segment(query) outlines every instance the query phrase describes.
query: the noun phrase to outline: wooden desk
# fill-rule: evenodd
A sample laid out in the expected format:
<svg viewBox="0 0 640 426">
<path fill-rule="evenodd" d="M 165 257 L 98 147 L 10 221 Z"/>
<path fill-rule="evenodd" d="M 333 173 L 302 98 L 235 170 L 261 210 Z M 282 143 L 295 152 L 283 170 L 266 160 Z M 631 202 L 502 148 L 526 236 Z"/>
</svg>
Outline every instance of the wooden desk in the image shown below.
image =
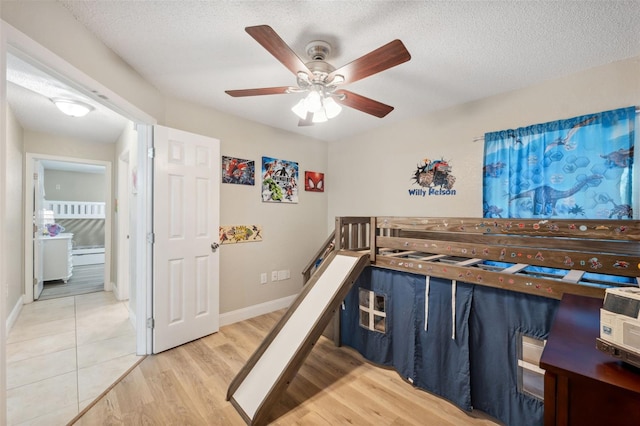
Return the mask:
<svg viewBox="0 0 640 426">
<path fill-rule="evenodd" d="M 596 349 L 596 339 L 599 335 L 599 310 L 603 304 L 601 299 L 565 294 L 562 299 L 540 362 L 541 368 L 545 369 L 544 394 L 545 407 L 544 418 L 544 426 L 559 425 L 617 425 L 640 425 L 640 370 Z"/>
</svg>

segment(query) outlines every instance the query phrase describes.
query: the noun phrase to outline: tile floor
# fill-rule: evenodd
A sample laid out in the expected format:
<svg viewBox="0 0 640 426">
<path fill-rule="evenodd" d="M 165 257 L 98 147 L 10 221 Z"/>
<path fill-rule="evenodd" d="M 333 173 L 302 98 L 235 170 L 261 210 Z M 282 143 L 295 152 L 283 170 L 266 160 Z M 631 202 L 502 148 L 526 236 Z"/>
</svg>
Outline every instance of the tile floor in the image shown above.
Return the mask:
<svg viewBox="0 0 640 426">
<path fill-rule="evenodd" d="M 93 293 L 35 302 L 24 306 L 7 339 L 7 417 L 9 425 L 65 425 L 107 388 L 139 359 L 135 354 L 135 331 L 129 320 L 125 302 L 117 301 L 111 292 Z"/>
</svg>

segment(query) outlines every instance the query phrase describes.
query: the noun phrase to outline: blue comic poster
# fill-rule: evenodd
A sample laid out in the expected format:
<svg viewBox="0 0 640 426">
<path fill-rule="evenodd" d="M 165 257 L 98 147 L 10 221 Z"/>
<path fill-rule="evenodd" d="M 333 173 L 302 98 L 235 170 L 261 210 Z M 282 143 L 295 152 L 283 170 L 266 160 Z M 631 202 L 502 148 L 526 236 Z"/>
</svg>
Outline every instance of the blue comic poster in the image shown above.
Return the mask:
<svg viewBox="0 0 640 426">
<path fill-rule="evenodd" d="M 262 202 L 298 203 L 298 163 L 290 161 L 277 159 L 269 157 L 262 157 Z"/>
</svg>

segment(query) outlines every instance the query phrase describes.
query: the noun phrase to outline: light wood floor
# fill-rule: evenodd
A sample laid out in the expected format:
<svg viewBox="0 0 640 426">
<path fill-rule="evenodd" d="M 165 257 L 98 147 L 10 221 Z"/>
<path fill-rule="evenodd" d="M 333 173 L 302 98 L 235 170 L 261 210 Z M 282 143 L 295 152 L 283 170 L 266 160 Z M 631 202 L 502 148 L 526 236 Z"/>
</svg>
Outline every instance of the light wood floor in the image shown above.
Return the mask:
<svg viewBox="0 0 640 426">
<path fill-rule="evenodd" d="M 270 329 L 285 311 L 273 313 L 223 327 L 215 334 L 145 359 L 73 424 L 79 425 L 244 425 L 242 418 L 225 399 L 228 385 Z M 353 349 L 336 347 L 322 336 L 287 390 L 280 404 L 276 406 L 271 414 L 271 424 L 278 425 L 456 425 L 493 425 L 497 424 L 482 413 L 469 414 L 438 397 L 417 389 L 401 379 L 395 371 L 381 368 L 367 362 Z"/>
</svg>

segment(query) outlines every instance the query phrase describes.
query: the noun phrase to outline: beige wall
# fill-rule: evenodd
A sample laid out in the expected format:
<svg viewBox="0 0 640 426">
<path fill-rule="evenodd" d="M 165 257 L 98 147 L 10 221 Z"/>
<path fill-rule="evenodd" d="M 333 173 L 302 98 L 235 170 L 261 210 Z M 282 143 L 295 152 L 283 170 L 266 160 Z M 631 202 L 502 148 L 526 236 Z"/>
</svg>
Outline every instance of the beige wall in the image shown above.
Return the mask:
<svg viewBox="0 0 640 426">
<path fill-rule="evenodd" d="M 257 224 L 263 226 L 263 242 L 220 246 L 220 312 L 224 313 L 296 294 L 302 289 L 302 269 L 327 237 L 329 231 L 326 226 L 327 193 L 304 192 L 303 178 L 300 179 L 299 204 L 278 204 L 261 202 L 260 168 L 262 155 L 298 162 L 301 176 L 307 170 L 327 172 L 327 158 L 325 142 L 297 135 L 184 102 L 176 99 L 168 99 L 166 109 L 166 126 L 221 139 L 221 155 L 232 156 L 256 161 L 256 186 L 220 184 L 220 211 L 221 225 Z M 287 280 L 271 282 L 271 271 L 289 269 L 291 278 Z M 264 285 L 260 284 L 260 275 L 263 271 L 268 274 L 269 282 Z"/>
<path fill-rule="evenodd" d="M 640 105 L 640 57 L 610 64 L 519 90 L 480 100 L 445 110 L 329 144 L 329 169 L 327 185 L 329 196 L 328 224 L 333 223 L 334 216 L 365 215 L 428 216 L 482 216 L 482 175 L 483 141 L 473 142 L 487 132 L 519 127 L 634 105 Z M 442 158 L 449 161 L 453 174 L 457 179 L 454 187 L 456 196 L 435 196 L 417 197 L 408 195 L 408 188 L 420 188 L 410 182 L 418 162 L 425 158 L 436 159 Z"/>
<path fill-rule="evenodd" d="M 3 225 L 3 237 L 12 243 L 5 252 L 4 264 L 6 268 L 5 274 L 7 287 L 6 312 L 10 313 L 24 292 L 24 264 L 23 260 L 24 246 L 24 233 L 22 208 L 23 204 L 23 152 L 22 148 L 23 130 L 10 109 L 7 105 L 6 112 L 6 160 L 3 166 L 6 182 L 6 208 Z"/>
<path fill-rule="evenodd" d="M 70 201 L 105 202 L 107 195 L 105 192 L 105 173 L 90 173 L 53 170 L 45 170 L 44 176 L 45 196 L 47 200 Z"/>
<path fill-rule="evenodd" d="M 60 157 L 67 157 L 71 159 L 103 161 L 113 163 L 115 156 L 115 144 L 92 143 L 82 140 L 27 130 L 24 130 L 24 153 L 42 154 Z"/>
</svg>

